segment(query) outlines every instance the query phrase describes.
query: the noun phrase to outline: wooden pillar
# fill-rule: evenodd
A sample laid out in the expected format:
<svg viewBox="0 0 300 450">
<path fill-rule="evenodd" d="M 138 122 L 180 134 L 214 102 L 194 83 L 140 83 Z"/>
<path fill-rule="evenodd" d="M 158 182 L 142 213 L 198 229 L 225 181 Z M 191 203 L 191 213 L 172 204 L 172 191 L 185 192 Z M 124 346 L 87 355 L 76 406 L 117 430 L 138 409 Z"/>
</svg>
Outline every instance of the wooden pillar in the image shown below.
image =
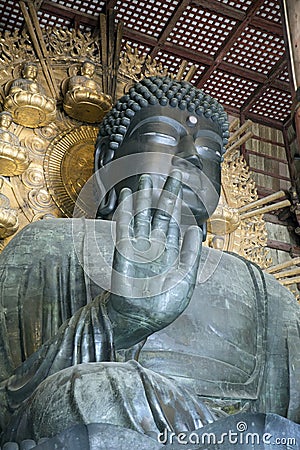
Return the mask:
<svg viewBox="0 0 300 450">
<path fill-rule="evenodd" d="M 299 25 L 300 21 L 300 0 L 283 0 L 283 16 L 288 47 L 291 65 L 291 71 L 292 81 L 294 92 L 300 87 L 300 29 Z"/>
<path fill-rule="evenodd" d="M 300 24 L 300 0 L 282 0 L 282 9 L 285 32 L 286 43 L 287 43 L 290 61 L 290 65 L 289 69 L 292 83 L 293 106 L 292 111 L 292 117 L 294 121 L 295 129 L 297 136 L 298 148 L 300 154 Z M 298 194 L 300 196 L 300 187 L 297 182 Z"/>
</svg>

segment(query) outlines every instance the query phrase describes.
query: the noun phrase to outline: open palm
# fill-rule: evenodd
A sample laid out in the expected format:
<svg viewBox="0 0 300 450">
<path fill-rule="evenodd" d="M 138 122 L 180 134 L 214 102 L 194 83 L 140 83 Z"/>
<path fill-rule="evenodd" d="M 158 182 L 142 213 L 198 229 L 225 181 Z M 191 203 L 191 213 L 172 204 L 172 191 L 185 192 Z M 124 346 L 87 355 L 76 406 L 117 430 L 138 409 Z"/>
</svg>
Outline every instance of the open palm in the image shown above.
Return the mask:
<svg viewBox="0 0 300 450">
<path fill-rule="evenodd" d="M 202 234 L 201 229 L 195 226 L 188 229 L 185 234 L 182 244 L 180 246 L 180 229 L 181 179 L 180 172 L 175 171 L 167 180 L 160 196 L 157 208 L 152 215 L 152 181 L 150 175 L 143 175 L 140 179 L 138 191 L 134 194 L 128 189 L 123 189 L 120 196 L 117 214 L 116 235 L 116 246 L 114 255 L 110 303 L 117 323 L 121 321 L 126 329 L 120 337 L 121 342 L 127 341 L 126 346 L 132 345 L 154 332 L 166 326 L 176 319 L 188 305 L 194 289 L 201 251 Z M 136 196 L 135 207 L 135 213 L 133 206 L 133 196 Z"/>
</svg>

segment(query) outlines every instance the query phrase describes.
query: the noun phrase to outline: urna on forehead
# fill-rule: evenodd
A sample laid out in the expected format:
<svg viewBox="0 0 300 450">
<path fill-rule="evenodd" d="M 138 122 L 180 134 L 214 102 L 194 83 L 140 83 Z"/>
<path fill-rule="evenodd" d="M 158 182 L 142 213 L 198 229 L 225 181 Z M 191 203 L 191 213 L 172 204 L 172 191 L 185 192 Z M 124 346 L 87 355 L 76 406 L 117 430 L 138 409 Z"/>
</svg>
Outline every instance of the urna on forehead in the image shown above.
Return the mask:
<svg viewBox="0 0 300 450">
<path fill-rule="evenodd" d="M 168 77 L 152 76 L 154 77 L 145 78 L 130 88 L 129 92 L 120 99 L 105 117 L 101 125 L 98 140 L 98 142 L 105 137 L 109 138 L 109 148 L 113 151 L 117 150 L 123 140 L 132 121 L 136 115 L 145 109 L 154 106 L 169 107 L 168 110 L 175 109 L 189 112 L 195 116 L 202 117 L 216 125 L 223 142 L 223 153 L 228 140 L 229 134 L 227 116 L 222 106 L 214 99 L 209 95 L 204 93 L 202 90 L 195 87 L 190 83 L 185 81 L 178 81 Z"/>
</svg>

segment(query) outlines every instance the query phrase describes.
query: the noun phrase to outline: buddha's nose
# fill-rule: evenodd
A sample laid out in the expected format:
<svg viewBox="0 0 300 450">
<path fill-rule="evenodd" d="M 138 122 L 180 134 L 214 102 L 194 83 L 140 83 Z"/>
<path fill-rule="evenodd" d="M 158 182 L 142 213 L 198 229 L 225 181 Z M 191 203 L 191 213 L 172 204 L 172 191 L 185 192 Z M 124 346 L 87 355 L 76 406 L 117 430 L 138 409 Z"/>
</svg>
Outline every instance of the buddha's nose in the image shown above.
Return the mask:
<svg viewBox="0 0 300 450">
<path fill-rule="evenodd" d="M 195 166 L 201 170 L 202 170 L 203 165 L 201 160 L 196 149 L 193 137 L 188 135 L 183 137 L 182 137 L 178 145 L 177 150 L 178 150 L 176 154 L 176 165 L 184 165 L 184 162 L 187 161 Z"/>
</svg>

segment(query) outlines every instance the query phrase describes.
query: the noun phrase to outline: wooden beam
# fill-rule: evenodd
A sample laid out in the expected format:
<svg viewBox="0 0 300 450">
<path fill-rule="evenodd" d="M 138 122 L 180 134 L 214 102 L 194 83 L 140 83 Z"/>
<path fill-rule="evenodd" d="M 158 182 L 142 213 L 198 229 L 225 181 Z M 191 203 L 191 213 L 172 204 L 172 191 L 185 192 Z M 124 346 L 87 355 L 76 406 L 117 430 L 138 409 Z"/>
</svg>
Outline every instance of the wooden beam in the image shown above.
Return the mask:
<svg viewBox="0 0 300 450">
<path fill-rule="evenodd" d="M 250 155 L 259 156 L 257 157 L 262 157 L 262 158 L 274 161 L 284 164 L 288 164 L 287 160 L 284 160 L 280 158 L 275 157 L 271 155 L 266 154 L 259 152 L 248 149 L 247 148 L 247 153 Z"/>
<path fill-rule="evenodd" d="M 118 0 L 107 0 L 106 5 L 106 10 L 113 9 L 116 5 Z"/>
<path fill-rule="evenodd" d="M 159 47 L 163 44 L 164 44 L 168 37 L 171 32 L 182 15 L 183 13 L 186 9 L 190 2 L 190 0 L 181 0 L 178 4 L 176 8 L 171 17 L 167 23 L 158 40 L 157 44 L 158 46 L 154 51 L 149 54 L 153 58 L 157 52 Z"/>
<path fill-rule="evenodd" d="M 246 16 L 246 12 L 239 10 L 224 3 L 220 2 L 216 0 L 191 0 L 190 2 L 190 6 L 196 6 L 196 7 L 200 6 L 205 9 L 208 10 L 212 11 L 221 15 L 224 15 L 228 17 L 236 20 L 240 22 L 244 20 Z"/>
<path fill-rule="evenodd" d="M 245 114 L 245 118 L 248 119 L 252 120 L 252 121 L 268 127 L 272 127 L 281 131 L 282 131 L 283 127 L 283 122 L 278 120 L 268 118 L 264 116 L 262 116 L 258 114 L 248 112 Z"/>
<path fill-rule="evenodd" d="M 59 90 L 55 82 L 55 78 L 53 72 L 51 64 L 48 57 L 48 53 L 45 45 L 35 9 L 32 3 L 28 3 L 28 8 L 24 1 L 19 1 L 20 7 L 25 20 L 26 25 L 35 51 L 38 58 L 40 62 L 45 79 L 52 97 L 58 99 L 59 97 Z"/>
<path fill-rule="evenodd" d="M 250 69 L 244 68 L 236 64 L 230 63 L 224 61 L 219 64 L 218 69 L 225 72 L 232 74 L 239 77 L 247 79 L 255 83 L 262 84 L 263 84 L 267 81 L 268 77 L 267 76 L 256 71 Z"/>
<path fill-rule="evenodd" d="M 259 28 L 263 30 L 279 36 L 283 36 L 283 28 L 282 24 L 275 23 L 265 19 L 262 17 L 256 16 L 254 16 L 250 24 L 256 28 Z"/>
<path fill-rule="evenodd" d="M 271 172 L 254 167 L 250 166 L 249 168 L 251 172 L 262 174 L 269 177 L 281 180 L 288 181 L 290 182 L 291 181 L 290 178 L 277 174 L 276 174 L 273 172 Z"/>
<path fill-rule="evenodd" d="M 98 17 L 94 16 L 90 14 L 77 11 L 72 8 L 64 6 L 58 3 L 54 3 L 49 0 L 44 0 L 41 6 L 40 11 L 46 12 L 53 15 L 67 19 L 71 21 L 78 21 L 78 22 L 95 28 L 98 27 Z"/>
<path fill-rule="evenodd" d="M 267 242 L 267 247 L 278 250 L 286 252 L 294 256 L 299 256 L 300 254 L 300 247 L 287 243 L 279 241 L 268 239 Z"/>
<path fill-rule="evenodd" d="M 278 225 L 285 226 L 285 227 L 289 226 L 289 224 L 288 220 L 282 221 L 284 220 L 280 220 L 276 214 L 277 213 L 271 214 L 273 213 L 267 213 L 269 214 L 265 214 L 264 217 L 263 216 L 265 222 L 267 222 Z"/>
<path fill-rule="evenodd" d="M 236 107 L 222 103 L 225 110 L 227 114 L 231 115 L 235 117 L 239 117 L 240 113 L 240 109 Z"/>
<path fill-rule="evenodd" d="M 157 39 L 151 36 L 145 34 L 141 32 L 124 27 L 123 32 L 123 37 L 141 44 L 148 46 L 152 48 L 157 46 Z"/>
<path fill-rule="evenodd" d="M 253 82 L 257 84 L 263 85 L 269 82 L 269 77 L 254 70 L 249 69 L 241 67 L 241 66 L 223 61 L 218 67 L 219 70 L 248 80 Z M 288 83 L 274 79 L 272 81 L 272 87 L 290 93 L 291 89 L 289 83 Z"/>
<path fill-rule="evenodd" d="M 282 81 L 277 79 L 278 80 L 274 79 L 273 80 L 270 86 L 270 87 L 275 88 L 275 89 L 283 91 L 287 93 L 292 94 L 291 90 L 291 86 L 289 83 L 285 82 Z"/>
<path fill-rule="evenodd" d="M 255 140 L 257 140 L 266 143 L 276 146 L 280 147 L 285 148 L 285 144 L 280 142 L 274 141 L 270 139 L 264 138 L 266 137 L 259 136 L 255 134 L 253 134 L 252 139 Z"/>
</svg>

